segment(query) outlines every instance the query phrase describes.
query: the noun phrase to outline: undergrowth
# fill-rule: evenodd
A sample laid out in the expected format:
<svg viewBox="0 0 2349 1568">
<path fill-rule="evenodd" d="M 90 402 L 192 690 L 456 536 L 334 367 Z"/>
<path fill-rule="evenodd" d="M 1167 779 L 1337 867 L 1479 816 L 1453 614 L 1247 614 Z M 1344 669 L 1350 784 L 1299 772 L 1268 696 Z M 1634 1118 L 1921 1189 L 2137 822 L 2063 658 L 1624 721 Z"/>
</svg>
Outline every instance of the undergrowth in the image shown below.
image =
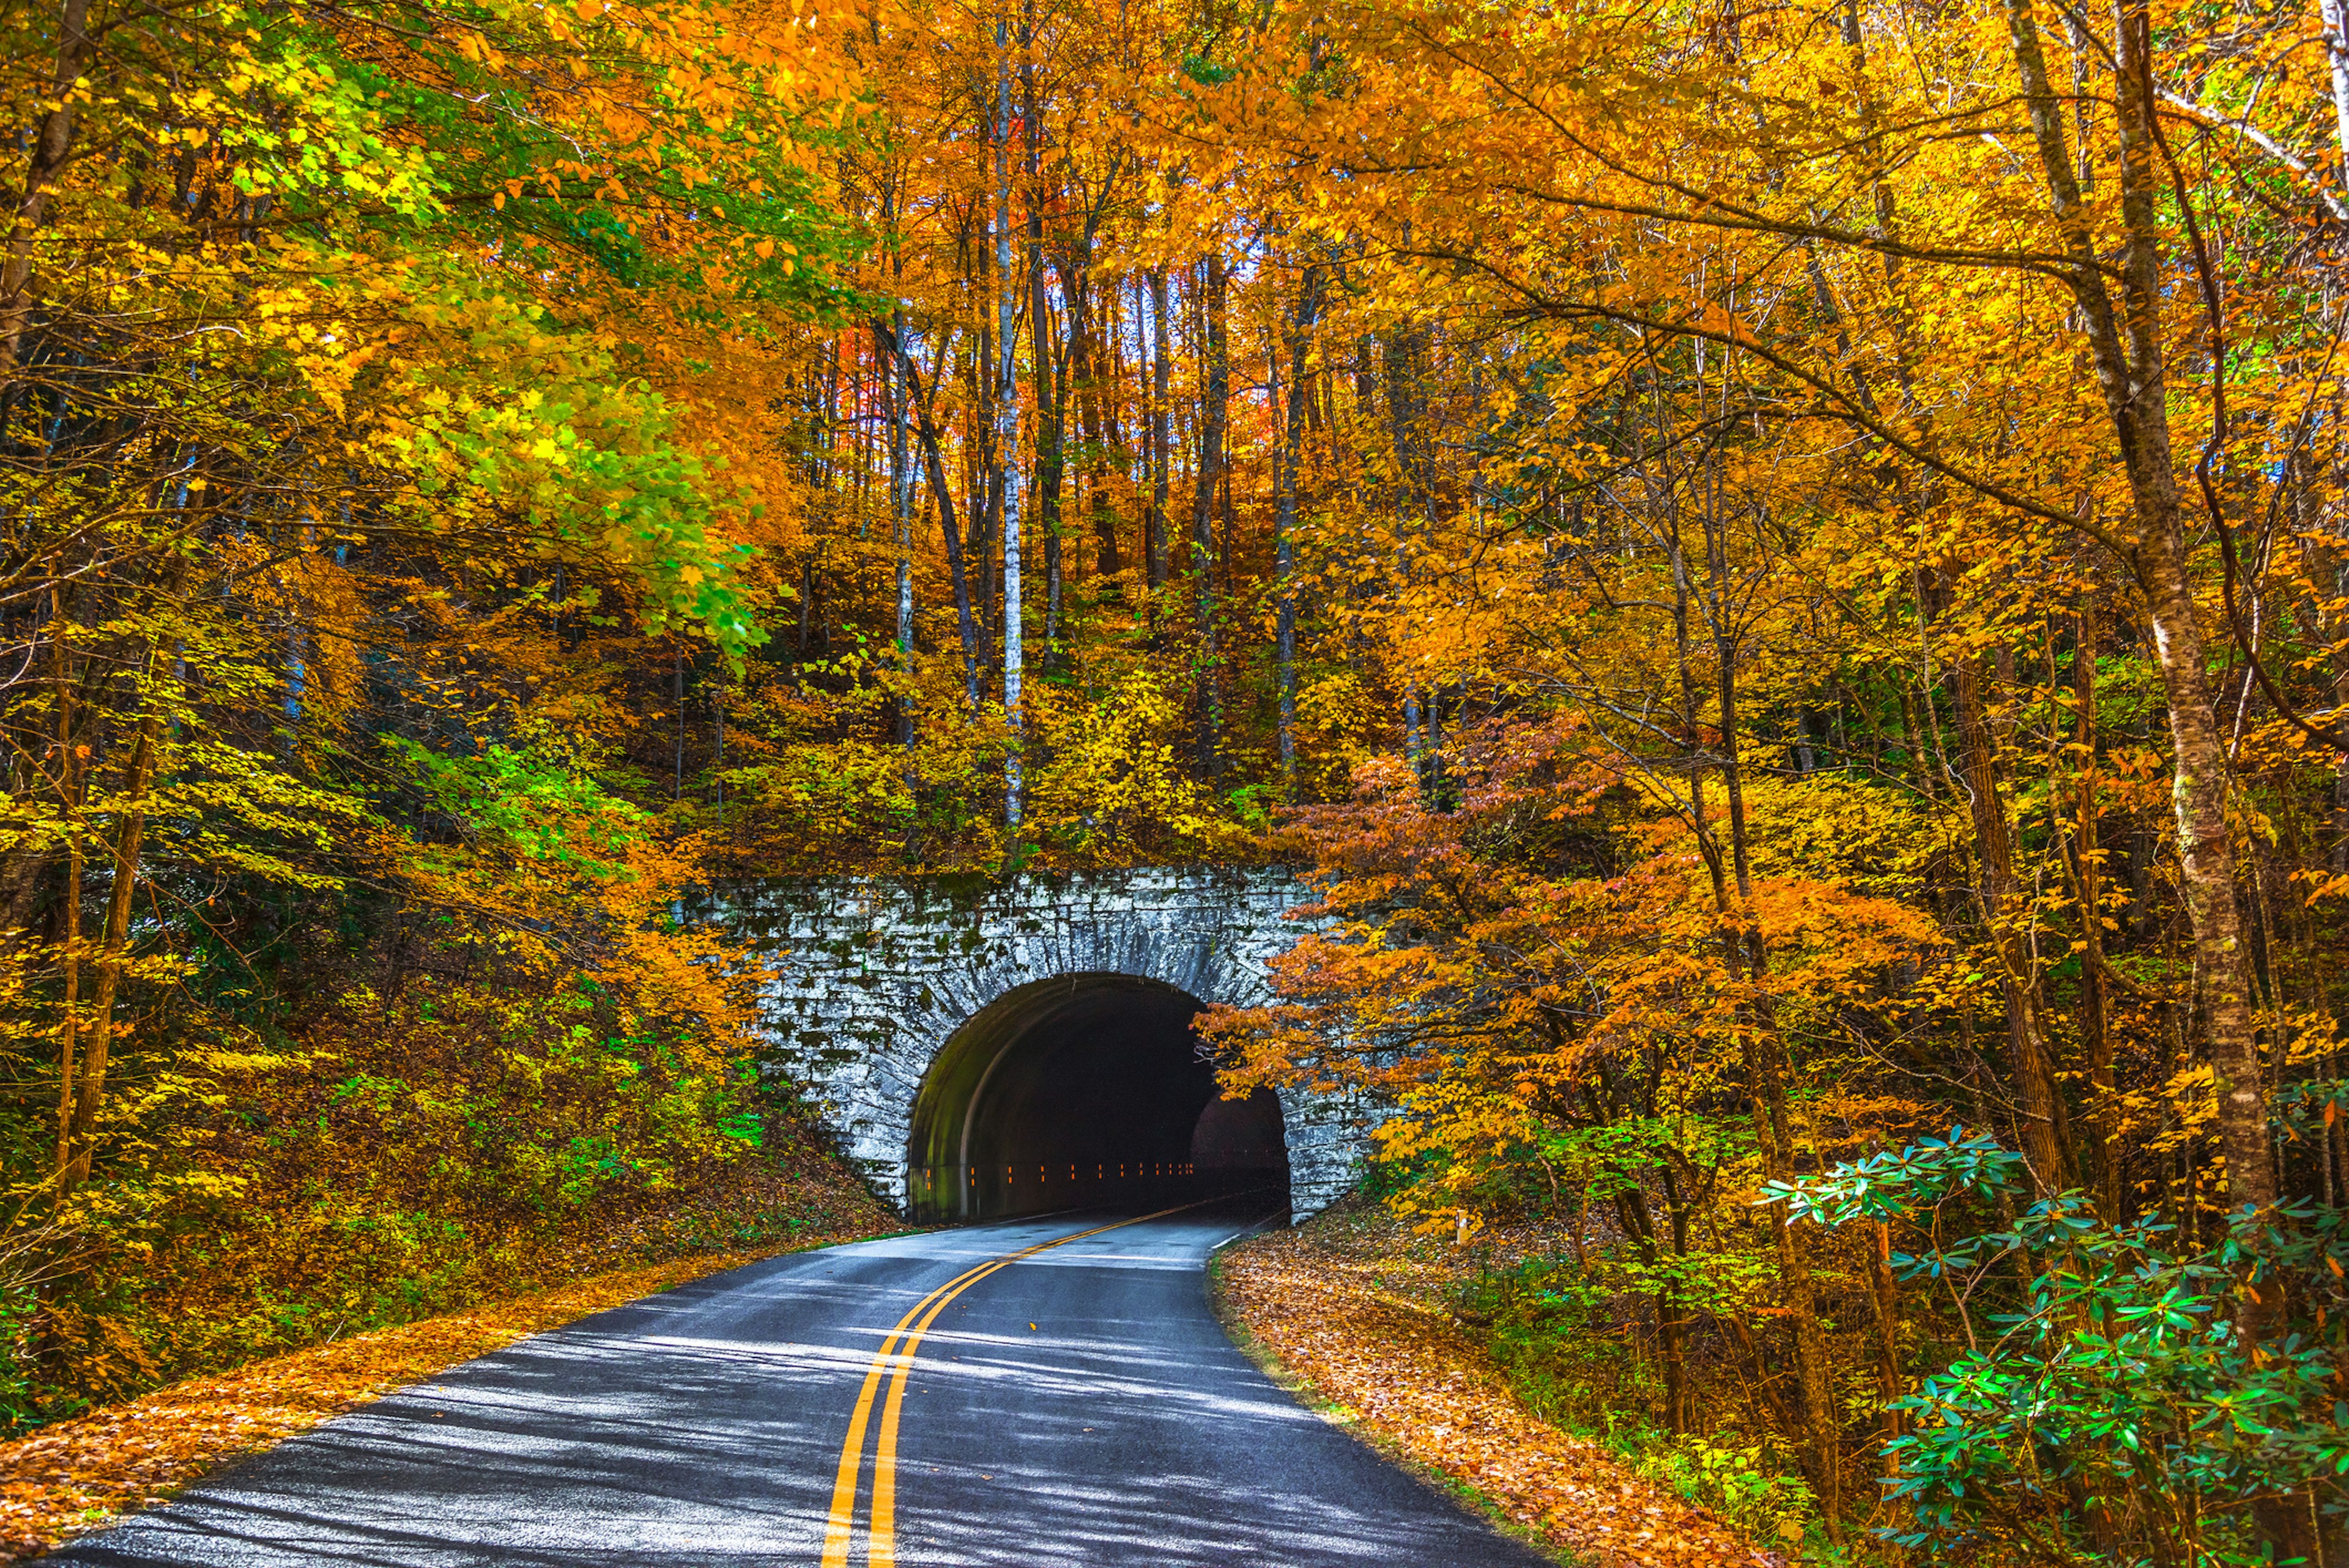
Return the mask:
<svg viewBox="0 0 2349 1568">
<path fill-rule="evenodd" d="M 1637 1355 L 1623 1324 L 1614 1315 L 1615 1294 L 1570 1257 L 1539 1256 L 1506 1268 L 1486 1268 L 1455 1284 L 1451 1293 L 1454 1317 L 1481 1334 L 1516 1397 L 1530 1409 L 1563 1429 L 1604 1444 L 1635 1474 L 1711 1512 L 1759 1542 L 1783 1547 L 1813 1534 L 1817 1523 L 1816 1497 L 1770 1436 L 1743 1431 L 1729 1410 L 1709 1432 L 1671 1432 L 1652 1414 L 1663 1402 L 1651 1358 Z"/>
</svg>

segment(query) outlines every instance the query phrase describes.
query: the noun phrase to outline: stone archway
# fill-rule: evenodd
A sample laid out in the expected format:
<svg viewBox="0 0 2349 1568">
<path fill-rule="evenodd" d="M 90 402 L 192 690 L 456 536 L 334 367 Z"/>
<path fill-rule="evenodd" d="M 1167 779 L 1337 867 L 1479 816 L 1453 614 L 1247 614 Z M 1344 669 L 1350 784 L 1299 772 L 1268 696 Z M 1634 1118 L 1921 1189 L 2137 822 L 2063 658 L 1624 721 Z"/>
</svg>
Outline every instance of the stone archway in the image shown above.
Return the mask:
<svg viewBox="0 0 2349 1568">
<path fill-rule="evenodd" d="M 1278 1102 L 1268 1096 L 1273 1147 L 1268 1156 L 1260 1136 L 1246 1147 L 1233 1134 L 1238 1122 L 1264 1117 L 1250 1103 L 1221 1100 L 1211 1064 L 1199 1055 L 1191 1021 L 1202 1006 L 1195 997 L 1153 980 L 1093 971 L 1040 980 L 1010 991 L 968 1021 L 935 1054 L 913 1107 L 906 1154 L 907 1212 L 919 1220 L 980 1219 L 1103 1204 L 1159 1206 L 1243 1190 L 1285 1203 L 1288 1175 Z"/>
<path fill-rule="evenodd" d="M 988 1051 L 968 1044 L 1010 1023 L 1049 1030 L 1054 983 L 1100 994 L 1121 980 L 1179 995 L 1190 1004 L 1252 1005 L 1268 999 L 1267 965 L 1300 933 L 1284 916 L 1309 895 L 1288 873 L 1152 868 L 1069 878 L 1026 877 L 999 883 L 972 879 L 782 878 L 725 888 L 715 902 L 728 925 L 775 957 L 780 973 L 764 1000 L 774 1064 L 804 1086 L 847 1153 L 886 1194 L 926 1217 L 958 1217 L 964 1205 L 941 1201 L 937 1170 L 950 1164 L 965 1187 L 978 1160 L 961 1158 L 960 1128 L 944 1135 L 922 1101 L 934 1070 L 976 1092 Z M 1295 1212 L 1309 1214 L 1334 1199 L 1352 1179 L 1367 1119 L 1354 1103 L 1282 1091 L 1278 1115 Z M 1174 1164 L 1155 1141 L 1128 1164 Z M 1012 1158 L 1005 1181 L 1016 1190 L 1022 1159 Z M 921 1116 L 922 1158 L 914 1158 L 918 1112 Z M 1074 1147 L 1051 1149 L 1067 1167 Z"/>
</svg>

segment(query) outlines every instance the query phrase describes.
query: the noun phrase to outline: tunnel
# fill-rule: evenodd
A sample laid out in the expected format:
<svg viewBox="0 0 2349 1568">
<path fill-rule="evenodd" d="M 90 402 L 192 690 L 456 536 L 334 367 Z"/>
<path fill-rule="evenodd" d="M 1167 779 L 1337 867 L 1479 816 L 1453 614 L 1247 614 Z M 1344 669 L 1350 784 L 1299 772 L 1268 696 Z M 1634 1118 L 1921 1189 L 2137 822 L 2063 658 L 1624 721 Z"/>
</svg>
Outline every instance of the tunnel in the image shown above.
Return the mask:
<svg viewBox="0 0 2349 1568">
<path fill-rule="evenodd" d="M 1236 1193 L 1260 1194 L 1270 1207 L 1288 1203 L 1289 1172 L 1278 1097 L 1263 1089 L 1242 1100 L 1223 1100 L 1191 1023 L 1203 1004 L 1174 986 L 1124 975 L 1092 973 L 1061 976 L 1014 989 L 972 1017 L 944 1044 L 926 1072 L 910 1118 L 906 1187 L 908 1216 L 919 1222 L 970 1220 L 1087 1208 L 1155 1208 Z"/>
</svg>

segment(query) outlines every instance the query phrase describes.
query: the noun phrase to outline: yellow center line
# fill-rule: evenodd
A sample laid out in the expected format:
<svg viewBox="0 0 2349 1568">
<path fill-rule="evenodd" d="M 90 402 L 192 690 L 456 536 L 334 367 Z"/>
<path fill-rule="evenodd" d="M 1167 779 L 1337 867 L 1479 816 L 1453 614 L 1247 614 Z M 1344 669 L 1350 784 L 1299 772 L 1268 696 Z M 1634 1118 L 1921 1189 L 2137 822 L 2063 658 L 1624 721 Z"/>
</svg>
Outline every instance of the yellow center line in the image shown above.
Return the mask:
<svg viewBox="0 0 2349 1568">
<path fill-rule="evenodd" d="M 1047 1250 L 1217 1200 L 1212 1198 L 1047 1241 L 974 1267 L 925 1296 L 899 1320 L 873 1357 L 851 1419 L 838 1467 L 822 1560 L 823 1568 L 846 1568 L 852 1546 L 865 1435 L 879 1385 L 895 1369 L 883 1411 L 874 1469 L 871 1528 L 868 1537 L 869 1568 L 895 1568 L 894 1518 L 895 1459 L 900 1416 L 906 1383 L 920 1341 L 947 1305 L 967 1288 L 994 1272 Z"/>
<path fill-rule="evenodd" d="M 932 1291 L 901 1318 L 874 1354 L 855 1404 L 836 1475 L 822 1560 L 824 1568 L 846 1568 L 850 1549 L 864 1436 L 872 1407 L 888 1359 L 905 1328 L 939 1296 L 993 1267 L 993 1263 L 979 1265 Z"/>
</svg>

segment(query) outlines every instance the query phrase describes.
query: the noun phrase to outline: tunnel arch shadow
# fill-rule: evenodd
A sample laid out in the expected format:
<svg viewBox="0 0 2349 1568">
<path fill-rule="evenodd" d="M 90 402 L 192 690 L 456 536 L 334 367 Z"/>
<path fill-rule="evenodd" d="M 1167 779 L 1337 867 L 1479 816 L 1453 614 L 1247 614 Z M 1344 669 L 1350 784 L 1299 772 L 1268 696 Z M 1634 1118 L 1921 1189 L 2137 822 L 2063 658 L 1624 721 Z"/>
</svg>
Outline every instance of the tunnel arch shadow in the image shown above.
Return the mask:
<svg viewBox="0 0 2349 1568">
<path fill-rule="evenodd" d="M 1125 973 L 1062 974 L 1010 990 L 968 1019 L 936 1051 L 913 1104 L 906 1155 L 907 1213 L 917 1223 L 980 1220 L 1093 1206 L 1156 1206 L 1246 1190 L 1278 1202 L 1288 1194 L 1289 1173 L 1282 1108 L 1276 1096 L 1262 1088 L 1244 1101 L 1223 1101 L 1191 1025 L 1204 1003 L 1174 986 Z"/>
</svg>

